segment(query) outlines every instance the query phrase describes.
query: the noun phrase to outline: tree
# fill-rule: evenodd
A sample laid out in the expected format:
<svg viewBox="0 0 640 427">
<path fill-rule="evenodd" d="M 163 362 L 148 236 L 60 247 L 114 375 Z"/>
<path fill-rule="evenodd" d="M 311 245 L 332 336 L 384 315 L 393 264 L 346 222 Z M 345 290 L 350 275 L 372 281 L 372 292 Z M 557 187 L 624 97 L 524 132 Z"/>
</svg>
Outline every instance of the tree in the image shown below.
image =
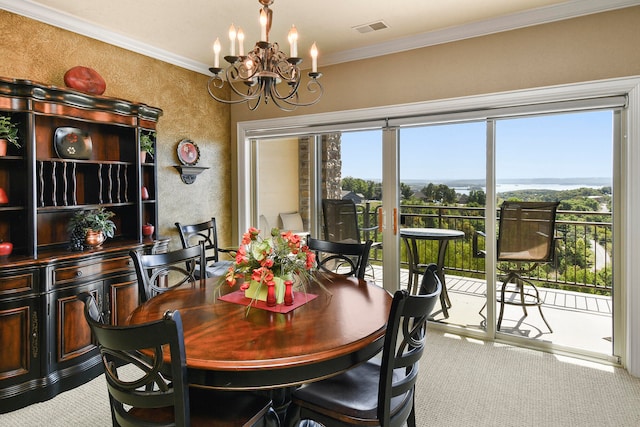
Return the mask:
<svg viewBox="0 0 640 427">
<path fill-rule="evenodd" d="M 436 184 L 430 183 L 421 190 L 428 200 L 434 201 L 444 205 L 451 205 L 456 204 L 457 200 L 457 196 L 455 190 L 451 188 L 444 184 Z"/>
<path fill-rule="evenodd" d="M 486 204 L 486 196 L 485 192 L 481 189 L 477 190 L 472 189 L 469 194 L 468 198 L 467 205 L 472 206 L 485 206 Z"/>
<path fill-rule="evenodd" d="M 410 186 L 401 182 L 400 185 L 400 190 L 402 198 L 402 199 L 406 199 L 404 200 L 411 198 L 413 192 Z"/>
</svg>

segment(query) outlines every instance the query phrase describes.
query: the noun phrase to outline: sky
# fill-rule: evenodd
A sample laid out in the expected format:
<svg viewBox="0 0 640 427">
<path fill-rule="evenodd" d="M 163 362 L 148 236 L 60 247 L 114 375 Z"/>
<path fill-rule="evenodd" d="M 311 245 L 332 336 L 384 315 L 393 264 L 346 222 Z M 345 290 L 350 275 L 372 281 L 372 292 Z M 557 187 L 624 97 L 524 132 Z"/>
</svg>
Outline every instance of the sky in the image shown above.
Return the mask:
<svg viewBox="0 0 640 427">
<path fill-rule="evenodd" d="M 496 124 L 496 180 L 543 178 L 565 178 L 612 177 L 613 115 L 611 111 L 595 111 L 498 120 Z M 486 129 L 484 121 L 400 129 L 400 180 L 422 180 L 433 182 L 462 179 L 484 179 L 486 158 Z M 381 130 L 360 132 L 346 132 L 342 134 L 342 146 L 343 176 L 378 180 L 382 177 Z"/>
</svg>

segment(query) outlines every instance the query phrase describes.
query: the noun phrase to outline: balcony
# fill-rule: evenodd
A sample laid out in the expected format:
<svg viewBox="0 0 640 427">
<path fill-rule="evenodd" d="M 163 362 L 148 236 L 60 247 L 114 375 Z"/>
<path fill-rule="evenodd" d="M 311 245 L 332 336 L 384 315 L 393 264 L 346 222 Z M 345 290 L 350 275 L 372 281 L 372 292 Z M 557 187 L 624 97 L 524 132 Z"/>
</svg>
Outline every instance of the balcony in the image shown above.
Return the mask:
<svg viewBox="0 0 640 427">
<path fill-rule="evenodd" d="M 543 301 L 542 310 L 553 330 L 552 334 L 544 323 L 536 307 L 527 307 L 528 316 L 524 316 L 522 307 L 506 305 L 501 332 L 525 338 L 533 339 L 583 351 L 607 355 L 612 355 L 612 270 L 611 247 L 612 229 L 611 212 L 599 212 L 558 211 L 556 226 L 557 241 L 555 262 L 551 265 L 540 266 L 533 270 L 528 277 L 539 288 Z M 484 259 L 474 256 L 473 239 L 475 231 L 485 231 L 484 208 L 402 205 L 401 209 L 402 227 L 430 227 L 463 230 L 466 238 L 449 242 L 445 263 L 446 280 L 452 305 L 447 319 L 437 305 L 434 315 L 436 321 L 473 329 L 484 329 L 486 322 L 486 309 L 481 310 L 486 300 L 486 280 L 484 270 Z M 438 242 L 432 241 L 419 241 L 420 260 L 431 260 L 435 262 Z M 401 245 L 401 284 L 408 283 L 406 246 Z M 363 227 L 374 221 L 372 205 L 362 207 Z M 374 265 L 382 261 L 382 251 L 372 251 L 371 258 Z M 378 236 L 373 234 L 367 237 L 375 240 Z M 376 272 L 376 277 L 382 277 L 382 272 Z"/>
</svg>

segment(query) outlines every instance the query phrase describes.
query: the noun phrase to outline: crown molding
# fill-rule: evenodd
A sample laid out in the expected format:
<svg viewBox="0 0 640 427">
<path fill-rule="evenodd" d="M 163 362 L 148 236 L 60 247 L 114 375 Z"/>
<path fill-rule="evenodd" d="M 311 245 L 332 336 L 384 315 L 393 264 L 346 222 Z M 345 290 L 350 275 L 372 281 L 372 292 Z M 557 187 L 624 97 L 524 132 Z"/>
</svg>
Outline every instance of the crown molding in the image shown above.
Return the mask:
<svg viewBox="0 0 640 427">
<path fill-rule="evenodd" d="M 37 4 L 29 0 L 0 0 L 0 8 L 50 25 L 110 44 L 199 73 L 209 75 L 208 69 L 210 65 L 204 64 L 159 48 L 146 44 L 134 39 L 103 28 L 63 12 Z"/>
<path fill-rule="evenodd" d="M 587 15 L 640 5 L 640 0 L 571 0 L 564 3 L 543 7 L 460 26 L 452 27 L 394 40 L 374 45 L 323 55 L 321 65 L 323 66 L 365 59 L 451 42 L 537 25 L 554 22 Z"/>
<path fill-rule="evenodd" d="M 558 21 L 591 14 L 640 5 L 640 0 L 571 0 L 564 3 L 543 7 L 470 24 L 430 32 L 369 46 L 323 55 L 320 66 L 324 66 L 365 59 L 440 44 L 536 25 Z M 113 45 L 199 73 L 209 75 L 208 64 L 201 63 L 103 28 L 77 18 L 69 14 L 26 0 L 0 0 L 0 8 L 63 29 Z"/>
</svg>

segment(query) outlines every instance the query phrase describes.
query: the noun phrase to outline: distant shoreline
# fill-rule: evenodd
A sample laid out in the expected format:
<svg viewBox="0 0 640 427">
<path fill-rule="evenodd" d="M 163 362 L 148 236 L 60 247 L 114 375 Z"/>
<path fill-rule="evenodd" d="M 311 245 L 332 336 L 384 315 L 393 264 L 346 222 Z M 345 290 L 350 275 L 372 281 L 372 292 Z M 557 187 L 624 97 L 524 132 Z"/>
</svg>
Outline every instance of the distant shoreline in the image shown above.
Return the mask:
<svg viewBox="0 0 640 427">
<path fill-rule="evenodd" d="M 575 177 L 571 178 L 546 178 L 524 179 L 507 179 L 497 180 L 497 186 L 514 185 L 521 185 L 525 186 L 538 185 L 537 189 L 546 189 L 550 186 L 571 186 L 576 188 L 585 187 L 604 187 L 612 185 L 612 178 L 600 177 L 588 177 L 586 178 Z M 401 180 L 401 182 L 411 186 L 416 185 L 420 185 L 424 186 L 430 183 L 439 184 L 444 184 L 450 187 L 485 187 L 485 179 L 467 179 L 445 180 L 428 180 L 420 179 L 418 180 Z"/>
</svg>

